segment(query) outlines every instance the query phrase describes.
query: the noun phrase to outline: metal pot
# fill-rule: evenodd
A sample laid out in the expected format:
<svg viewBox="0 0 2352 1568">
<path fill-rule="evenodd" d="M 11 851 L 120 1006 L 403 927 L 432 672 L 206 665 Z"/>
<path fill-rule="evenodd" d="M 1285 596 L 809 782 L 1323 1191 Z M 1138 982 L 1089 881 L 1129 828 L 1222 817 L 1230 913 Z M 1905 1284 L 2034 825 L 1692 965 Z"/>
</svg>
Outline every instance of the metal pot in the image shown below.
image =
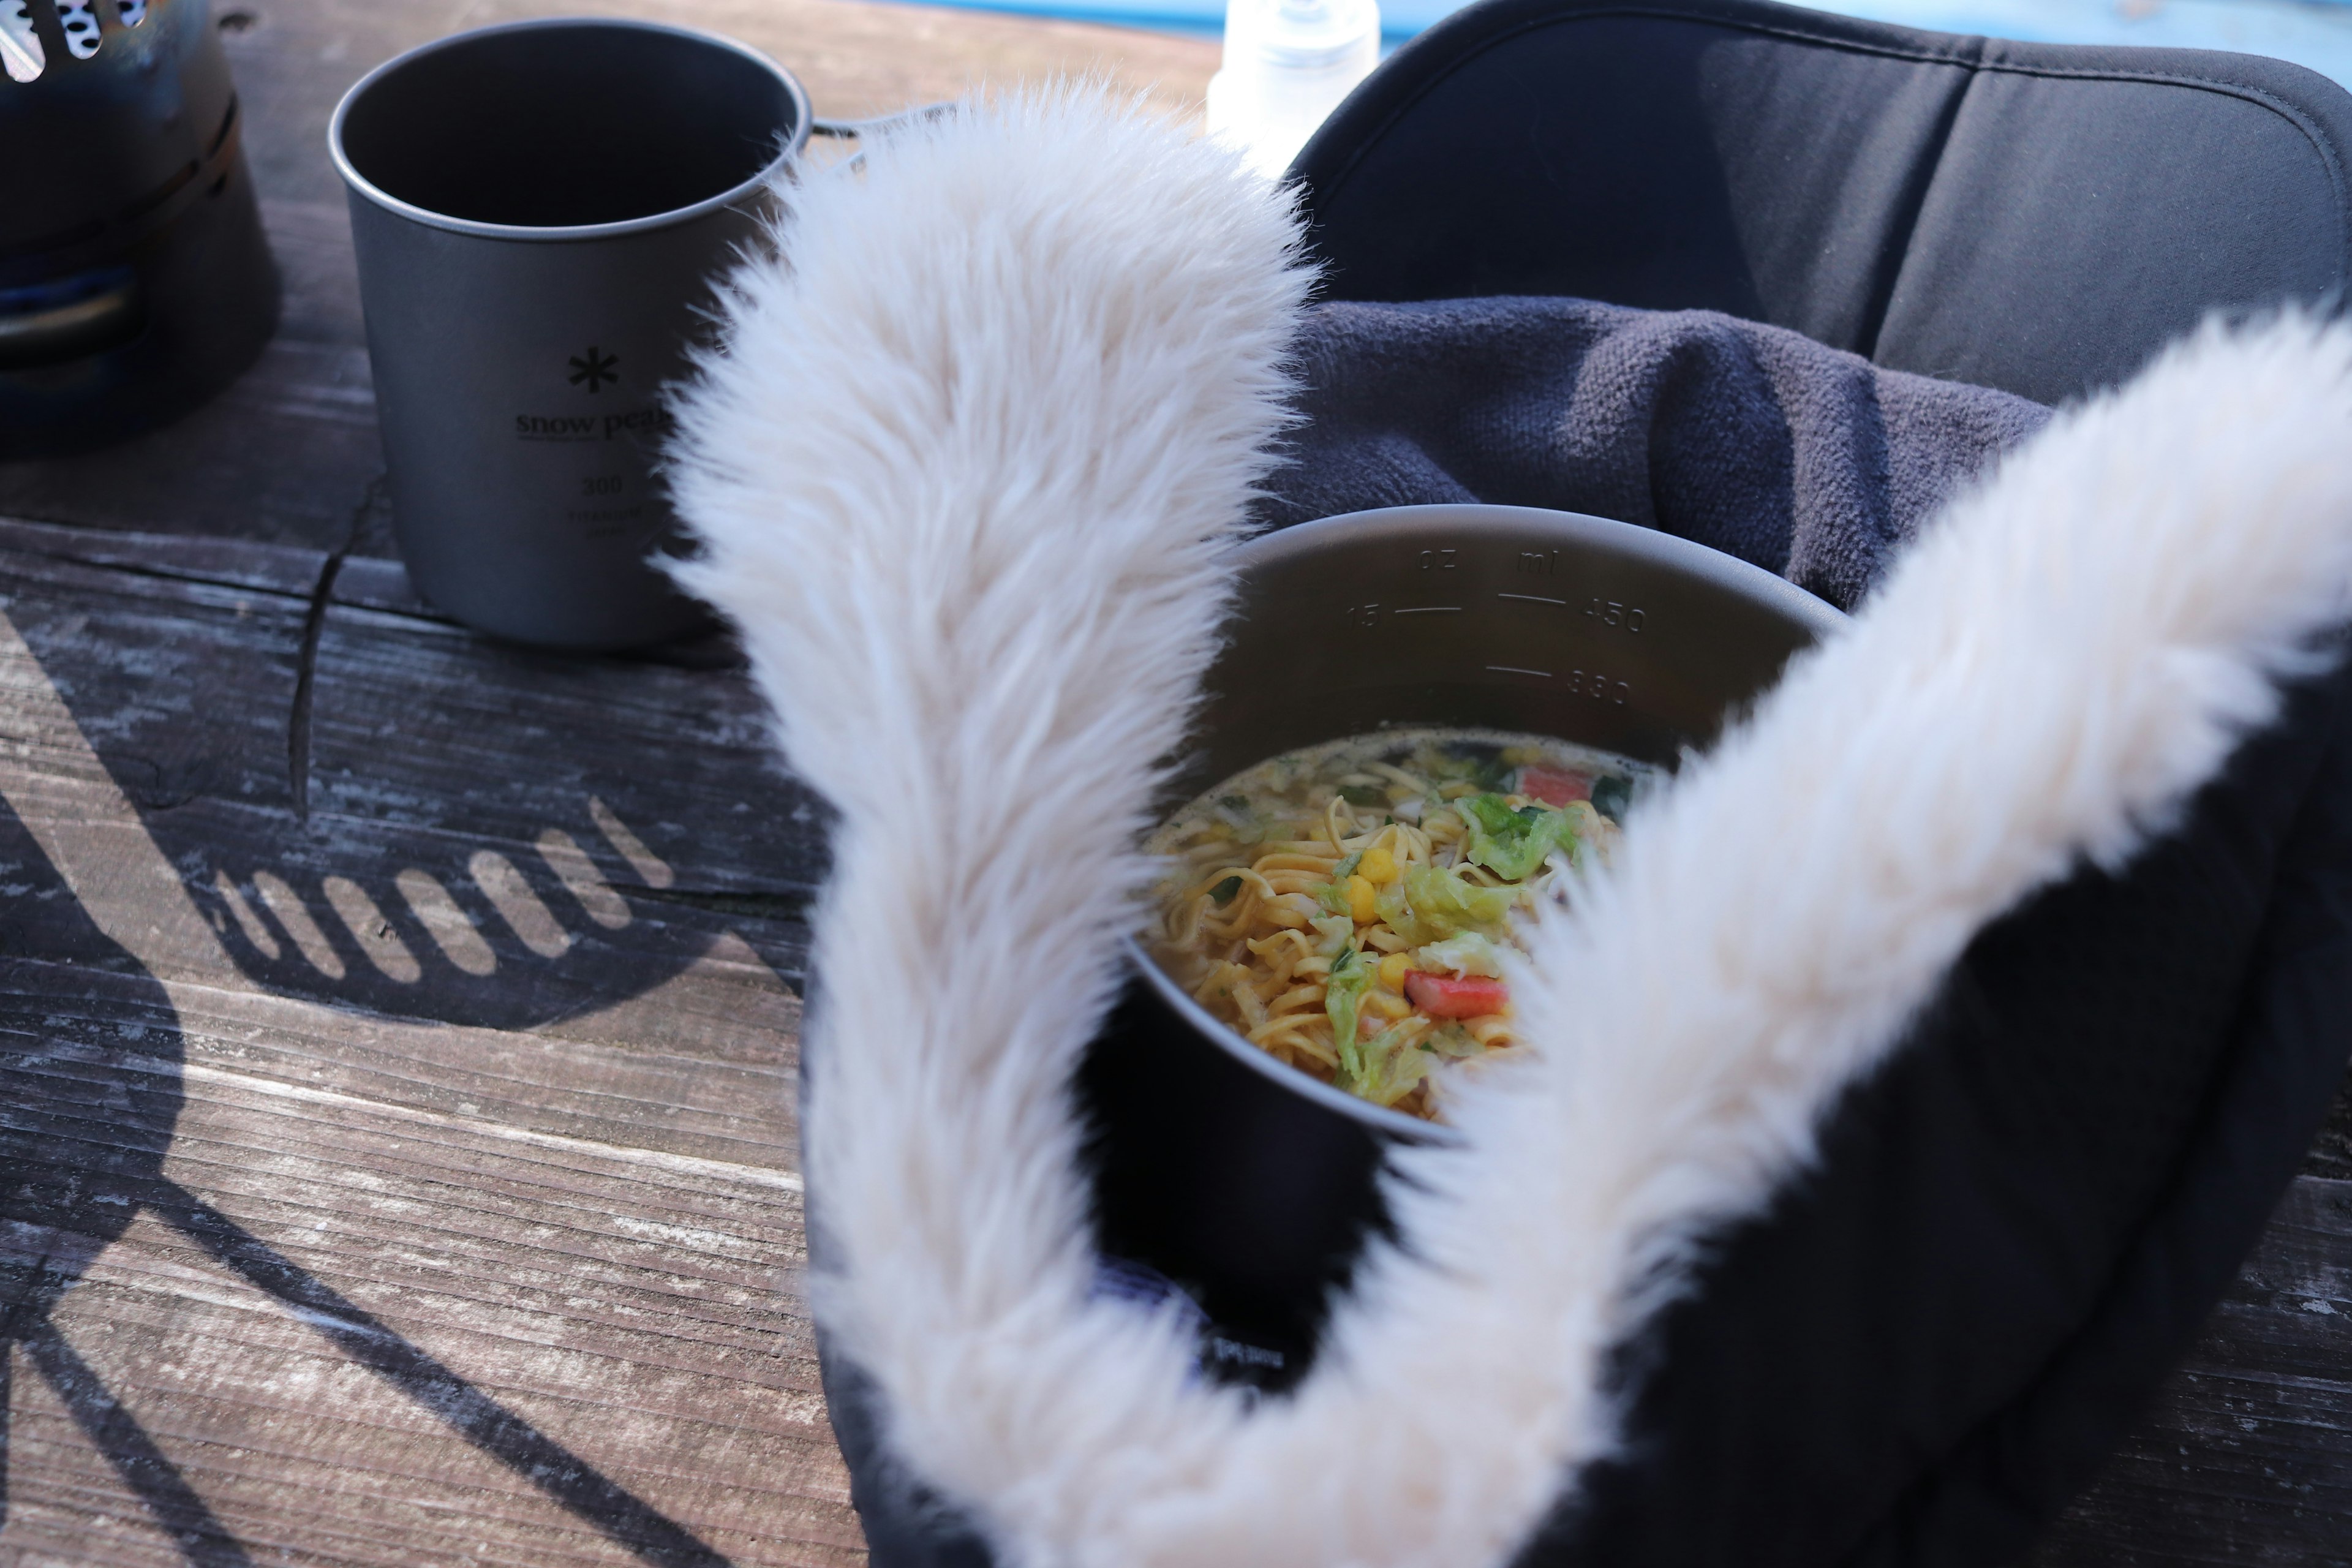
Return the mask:
<svg viewBox="0 0 2352 1568">
<path fill-rule="evenodd" d="M 1274 533 L 1248 544 L 1227 647 L 1210 674 L 1195 744 L 1171 789 L 1170 806 L 1262 760 L 1310 744 L 1393 726 L 1478 726 L 1546 734 L 1671 767 L 1773 682 L 1790 656 L 1843 623 L 1840 612 L 1769 572 L 1671 535 L 1582 514 L 1481 504 L 1395 508 L 1328 518 Z M 1453 1130 L 1370 1105 L 1277 1062 L 1216 1021 L 1133 946 L 1135 979 L 1082 1071 L 1081 1094 L 1094 1124 L 1098 1224 L 1105 1250 L 1159 1269 L 1198 1300 L 1216 1327 L 1210 1344 L 1233 1374 L 1276 1387 L 1302 1372 L 1328 1299 L 1381 1217 L 1375 1176 L 1389 1142 L 1457 1139 Z"/>
</svg>

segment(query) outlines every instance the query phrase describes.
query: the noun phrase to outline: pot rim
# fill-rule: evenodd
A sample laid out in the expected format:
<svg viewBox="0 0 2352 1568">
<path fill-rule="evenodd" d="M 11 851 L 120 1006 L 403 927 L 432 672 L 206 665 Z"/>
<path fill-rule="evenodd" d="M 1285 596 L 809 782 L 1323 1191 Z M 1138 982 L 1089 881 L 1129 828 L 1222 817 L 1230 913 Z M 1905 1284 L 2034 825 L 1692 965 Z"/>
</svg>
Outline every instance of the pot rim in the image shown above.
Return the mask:
<svg viewBox="0 0 2352 1568">
<path fill-rule="evenodd" d="M 344 93 L 333 111 L 328 132 L 330 157 L 349 189 L 383 210 L 425 226 L 480 237 L 535 242 L 581 241 L 655 231 L 684 224 L 750 199 L 778 178 L 802 153 L 813 132 L 813 109 L 805 88 L 789 69 L 760 49 L 712 31 L 679 25 L 622 17 L 564 16 L 509 21 L 467 29 L 407 49 L 369 70 Z M 360 98 L 387 76 L 425 57 L 495 34 L 581 28 L 665 34 L 714 47 L 743 58 L 772 75 L 784 87 L 794 109 L 794 125 L 786 144 L 753 174 L 727 190 L 687 205 L 633 218 L 587 225 L 554 226 L 511 225 L 461 218 L 412 204 L 391 195 L 361 174 L 346 153 L 342 141 L 347 117 Z"/>
<path fill-rule="evenodd" d="M 1787 580 L 1722 552 L 1663 531 L 1588 514 L 1549 509 L 1470 503 L 1442 503 L 1368 510 L 1332 516 L 1256 535 L 1236 551 L 1241 573 L 1324 548 L 1335 533 L 1349 536 L 1349 542 L 1374 542 L 1392 535 L 1419 538 L 1433 524 L 1473 532 L 1523 532 L 1532 526 L 1688 574 L 1774 609 L 1824 638 L 1848 621 L 1845 613 Z M 1378 1106 L 1332 1087 L 1259 1049 L 1202 1007 L 1150 957 L 1139 931 L 1123 936 L 1127 957 L 1160 1001 L 1200 1035 L 1287 1090 L 1366 1127 L 1389 1142 L 1454 1147 L 1467 1144 L 1459 1129 Z"/>
</svg>

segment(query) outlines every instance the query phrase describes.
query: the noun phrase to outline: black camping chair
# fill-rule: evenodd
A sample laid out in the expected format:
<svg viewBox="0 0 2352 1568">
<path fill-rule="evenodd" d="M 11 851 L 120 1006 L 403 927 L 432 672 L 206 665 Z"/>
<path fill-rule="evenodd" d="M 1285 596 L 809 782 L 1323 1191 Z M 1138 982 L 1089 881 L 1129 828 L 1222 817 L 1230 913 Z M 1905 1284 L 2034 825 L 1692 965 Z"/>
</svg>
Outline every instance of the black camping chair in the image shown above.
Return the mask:
<svg viewBox="0 0 2352 1568">
<path fill-rule="evenodd" d="M 1726 1241 L 1698 1290 L 1628 1354 L 1632 1448 L 1530 1544 L 1522 1562 L 1665 1568 L 1993 1563 L 2010 1559 L 2085 1484 L 2228 1285 L 2321 1123 L 2352 1045 L 2352 766 L 2339 740 L 2352 682 L 2316 686 L 2200 800 L 2192 821 L 2119 879 L 2086 872 L 1985 931 L 1905 1052 L 1836 1112 L 1821 1169 Z M 1297 161 L 1331 298 L 1378 301 L 1567 294 L 1648 308 L 1706 308 L 1790 328 L 1880 363 L 2059 402 L 2119 381 L 2211 310 L 2335 300 L 2352 268 L 2352 96 L 2311 71 L 2264 58 L 2204 52 L 2037 46 L 1926 33 L 1744 0 L 1484 0 L 1402 48 L 1334 115 Z"/>
<path fill-rule="evenodd" d="M 1296 163 L 1336 299 L 1397 300 L 1512 294 L 1571 295 L 1653 309 L 1706 308 L 1790 328 L 1888 367 L 1977 383 L 2050 403 L 2118 380 L 2210 308 L 2324 298 L 2341 289 L 2352 262 L 2352 96 L 2311 71 L 2271 58 L 2214 52 L 2044 46 L 1927 33 L 1744 0 L 1487 0 L 1451 17 L 1395 54 L 1324 126 Z"/>
</svg>

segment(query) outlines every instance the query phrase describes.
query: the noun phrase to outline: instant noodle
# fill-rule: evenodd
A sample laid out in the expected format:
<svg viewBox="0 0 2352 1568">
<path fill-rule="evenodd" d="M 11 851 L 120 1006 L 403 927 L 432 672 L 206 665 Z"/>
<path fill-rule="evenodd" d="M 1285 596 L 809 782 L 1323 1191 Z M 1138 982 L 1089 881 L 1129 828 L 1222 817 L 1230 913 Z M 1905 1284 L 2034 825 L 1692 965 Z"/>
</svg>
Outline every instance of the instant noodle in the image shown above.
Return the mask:
<svg viewBox="0 0 2352 1568">
<path fill-rule="evenodd" d="M 1434 1119 L 1443 1069 L 1512 1046 L 1512 1017 L 1500 949 L 1516 945 L 1515 922 L 1563 878 L 1612 854 L 1624 809 L 1657 771 L 1631 760 L 1536 735 L 1465 729 L 1412 729 L 1354 737 L 1282 755 L 1229 778 L 1177 811 L 1146 846 L 1171 864 L 1159 889 L 1164 919 L 1152 944 L 1156 960 L 1218 1019 L 1276 1058 L 1374 1104 Z"/>
</svg>

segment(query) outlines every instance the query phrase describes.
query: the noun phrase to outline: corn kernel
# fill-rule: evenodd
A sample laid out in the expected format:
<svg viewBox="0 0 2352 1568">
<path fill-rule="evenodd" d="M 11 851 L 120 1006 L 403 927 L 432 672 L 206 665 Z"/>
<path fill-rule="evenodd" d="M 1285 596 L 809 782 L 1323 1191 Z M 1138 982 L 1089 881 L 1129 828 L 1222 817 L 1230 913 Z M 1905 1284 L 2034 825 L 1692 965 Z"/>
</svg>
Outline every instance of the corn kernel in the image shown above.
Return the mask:
<svg viewBox="0 0 2352 1568">
<path fill-rule="evenodd" d="M 1402 873 L 1395 858 L 1387 847 L 1376 846 L 1363 852 L 1357 873 L 1377 887 L 1395 882 Z"/>
<path fill-rule="evenodd" d="M 1376 989 L 1364 998 L 1363 1006 L 1368 1011 L 1392 1020 L 1411 1016 L 1413 1011 L 1412 1004 L 1402 996 Z"/>
<path fill-rule="evenodd" d="M 1359 923 L 1370 923 L 1378 918 L 1376 889 L 1372 882 L 1360 874 L 1349 876 L 1346 886 L 1352 918 Z"/>
<path fill-rule="evenodd" d="M 1383 958 L 1379 965 L 1378 975 L 1380 984 L 1391 992 L 1402 993 L 1406 976 L 1414 972 L 1414 965 L 1409 954 L 1398 952 Z"/>
</svg>

